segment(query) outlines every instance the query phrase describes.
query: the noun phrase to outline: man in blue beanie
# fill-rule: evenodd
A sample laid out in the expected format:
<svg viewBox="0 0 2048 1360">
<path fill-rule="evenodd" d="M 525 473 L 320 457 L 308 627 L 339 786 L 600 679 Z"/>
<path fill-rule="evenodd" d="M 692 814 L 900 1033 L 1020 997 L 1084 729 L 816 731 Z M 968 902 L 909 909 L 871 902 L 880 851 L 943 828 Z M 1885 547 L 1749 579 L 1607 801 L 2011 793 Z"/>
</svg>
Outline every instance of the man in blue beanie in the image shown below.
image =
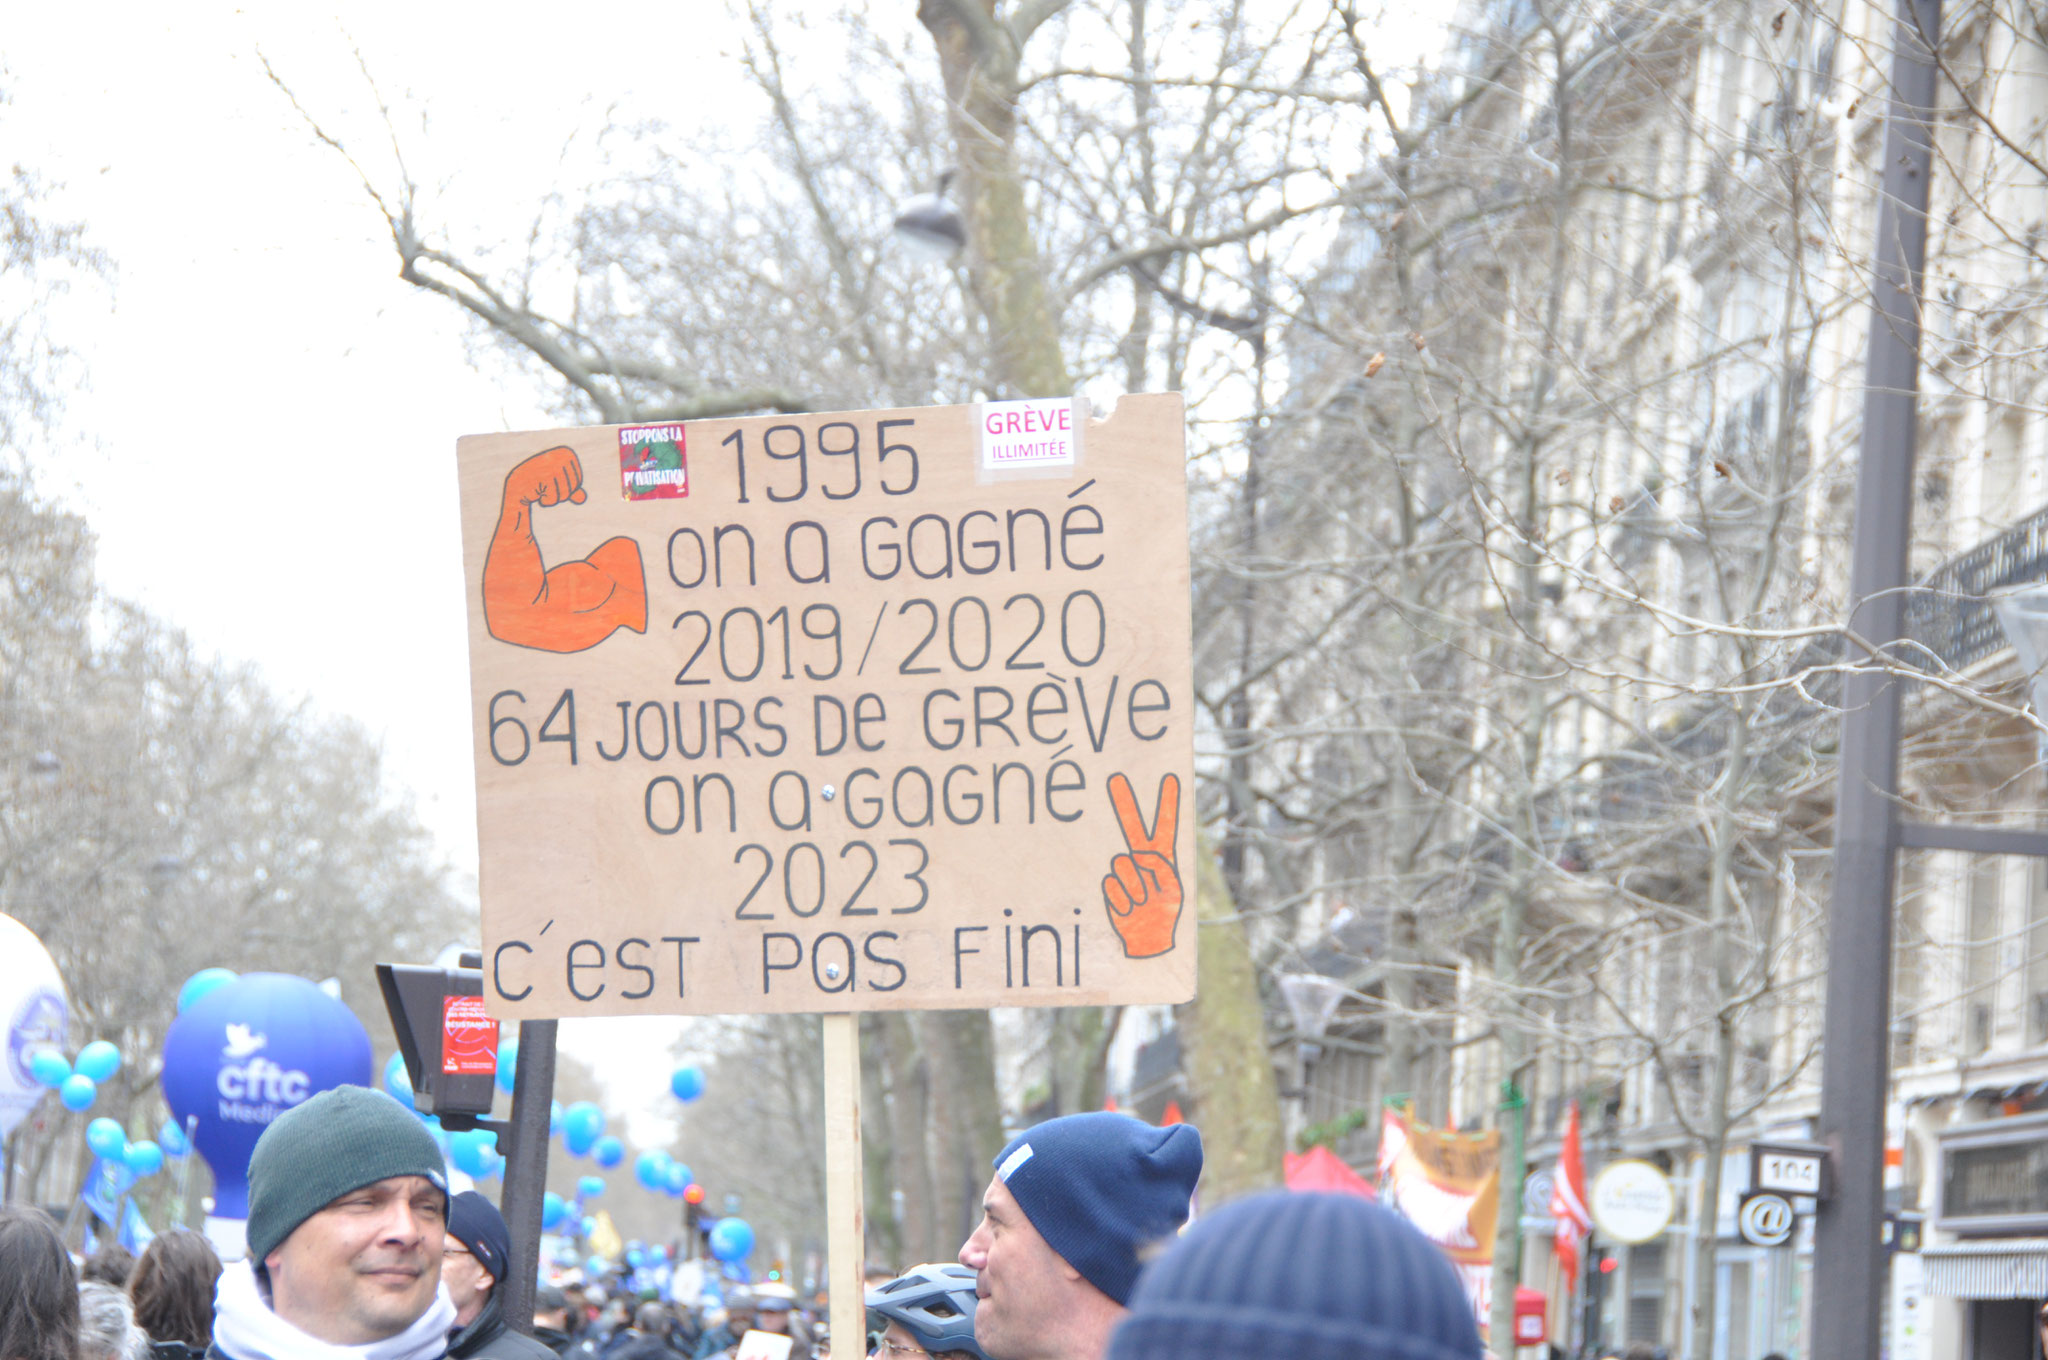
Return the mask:
<svg viewBox="0 0 2048 1360">
<path fill-rule="evenodd" d="M 1100 1360 L 1131 1296 L 1143 1259 L 1185 1224 L 1202 1165 L 1201 1137 L 1189 1124 L 1157 1128 L 1117 1113 L 1091 1113 L 1053 1119 L 1026 1131 L 1003 1149 L 983 1199 L 984 1219 L 961 1249 L 959 1261 L 977 1272 L 975 1338 L 991 1360 Z"/>
<path fill-rule="evenodd" d="M 495 1286 L 511 1269 L 512 1246 L 509 1228 L 495 1204 L 472 1189 L 451 1198 L 441 1268 L 441 1281 L 456 1310 L 456 1331 L 449 1343 L 448 1360 L 551 1360 L 553 1352 L 541 1342 L 512 1329 L 503 1314 L 502 1298 Z"/>
<path fill-rule="evenodd" d="M 1108 1360 L 1240 1360 L 1272 1355 L 1290 1360 L 1478 1360 L 1482 1351 L 1473 1308 L 1451 1264 L 1439 1249 L 1397 1214 L 1354 1195 L 1281 1192 L 1245 1198 L 1209 1214 L 1147 1270 L 1109 1347 Z"/>
</svg>

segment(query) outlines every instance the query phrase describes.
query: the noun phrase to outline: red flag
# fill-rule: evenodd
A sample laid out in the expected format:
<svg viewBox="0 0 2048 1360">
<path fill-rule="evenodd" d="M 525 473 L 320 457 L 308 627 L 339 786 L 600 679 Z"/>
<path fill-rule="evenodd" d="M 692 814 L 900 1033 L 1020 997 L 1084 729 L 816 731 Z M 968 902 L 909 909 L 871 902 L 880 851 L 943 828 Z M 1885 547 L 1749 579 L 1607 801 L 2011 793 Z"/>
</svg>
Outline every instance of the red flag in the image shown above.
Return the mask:
<svg viewBox="0 0 2048 1360">
<path fill-rule="evenodd" d="M 1580 1135 L 1580 1114 L 1576 1100 L 1569 1104 L 1566 1126 L 1560 1150 L 1549 1208 L 1555 1221 L 1554 1250 L 1563 1270 L 1568 1290 L 1577 1289 L 1580 1247 L 1590 1232 L 1591 1220 L 1585 1205 L 1586 1193 Z"/>
</svg>

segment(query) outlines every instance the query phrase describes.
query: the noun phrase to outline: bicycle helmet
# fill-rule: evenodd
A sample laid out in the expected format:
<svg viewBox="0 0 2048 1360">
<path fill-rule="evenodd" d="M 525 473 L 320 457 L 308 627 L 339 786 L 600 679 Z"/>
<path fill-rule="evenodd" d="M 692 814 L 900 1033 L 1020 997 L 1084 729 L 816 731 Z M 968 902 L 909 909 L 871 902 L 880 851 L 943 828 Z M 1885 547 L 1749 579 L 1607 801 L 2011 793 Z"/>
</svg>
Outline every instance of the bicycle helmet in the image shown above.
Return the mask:
<svg viewBox="0 0 2048 1360">
<path fill-rule="evenodd" d="M 866 1303 L 872 1316 L 902 1325 L 927 1352 L 963 1351 L 979 1360 L 989 1360 L 975 1340 L 973 1323 L 976 1304 L 976 1271 L 957 1264 L 920 1264 L 900 1277 L 867 1290 Z"/>
</svg>

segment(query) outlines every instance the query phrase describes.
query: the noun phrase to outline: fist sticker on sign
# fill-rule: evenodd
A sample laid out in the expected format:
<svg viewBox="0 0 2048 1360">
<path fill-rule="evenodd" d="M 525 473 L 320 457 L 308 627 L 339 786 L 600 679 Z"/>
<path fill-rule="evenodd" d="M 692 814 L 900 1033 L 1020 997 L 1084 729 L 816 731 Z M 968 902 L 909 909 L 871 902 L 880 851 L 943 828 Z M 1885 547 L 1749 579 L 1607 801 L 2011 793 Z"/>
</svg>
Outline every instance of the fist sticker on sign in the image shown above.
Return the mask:
<svg viewBox="0 0 2048 1360">
<path fill-rule="evenodd" d="M 485 1006 L 499 1018 L 1179 1003 L 1194 995 L 1197 950 L 1176 948 L 1194 884 L 1195 818 L 1179 815 L 1194 772 L 1184 414 L 1177 394 L 1127 396 L 1103 419 L 1077 401 L 801 414 L 475 436 L 458 445 L 477 778 Z M 986 439 L 1013 425 L 1029 467 L 988 466 Z M 592 494 L 585 473 L 618 460 L 623 494 Z"/>
</svg>

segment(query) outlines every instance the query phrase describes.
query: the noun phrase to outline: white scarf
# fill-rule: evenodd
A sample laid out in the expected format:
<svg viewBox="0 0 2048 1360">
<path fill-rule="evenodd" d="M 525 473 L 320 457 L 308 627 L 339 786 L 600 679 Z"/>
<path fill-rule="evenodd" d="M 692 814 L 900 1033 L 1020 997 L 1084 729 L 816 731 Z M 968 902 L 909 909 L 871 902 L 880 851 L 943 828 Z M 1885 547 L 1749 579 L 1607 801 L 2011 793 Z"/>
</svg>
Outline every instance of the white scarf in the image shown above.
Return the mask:
<svg viewBox="0 0 2048 1360">
<path fill-rule="evenodd" d="M 275 1314 L 257 1282 L 252 1263 L 247 1260 L 228 1265 L 218 1279 L 213 1341 L 230 1360 L 435 1360 L 444 1355 L 457 1312 L 444 1287 L 437 1287 L 435 1299 L 424 1315 L 399 1335 L 364 1345 L 337 1345 L 313 1337 Z"/>
</svg>

